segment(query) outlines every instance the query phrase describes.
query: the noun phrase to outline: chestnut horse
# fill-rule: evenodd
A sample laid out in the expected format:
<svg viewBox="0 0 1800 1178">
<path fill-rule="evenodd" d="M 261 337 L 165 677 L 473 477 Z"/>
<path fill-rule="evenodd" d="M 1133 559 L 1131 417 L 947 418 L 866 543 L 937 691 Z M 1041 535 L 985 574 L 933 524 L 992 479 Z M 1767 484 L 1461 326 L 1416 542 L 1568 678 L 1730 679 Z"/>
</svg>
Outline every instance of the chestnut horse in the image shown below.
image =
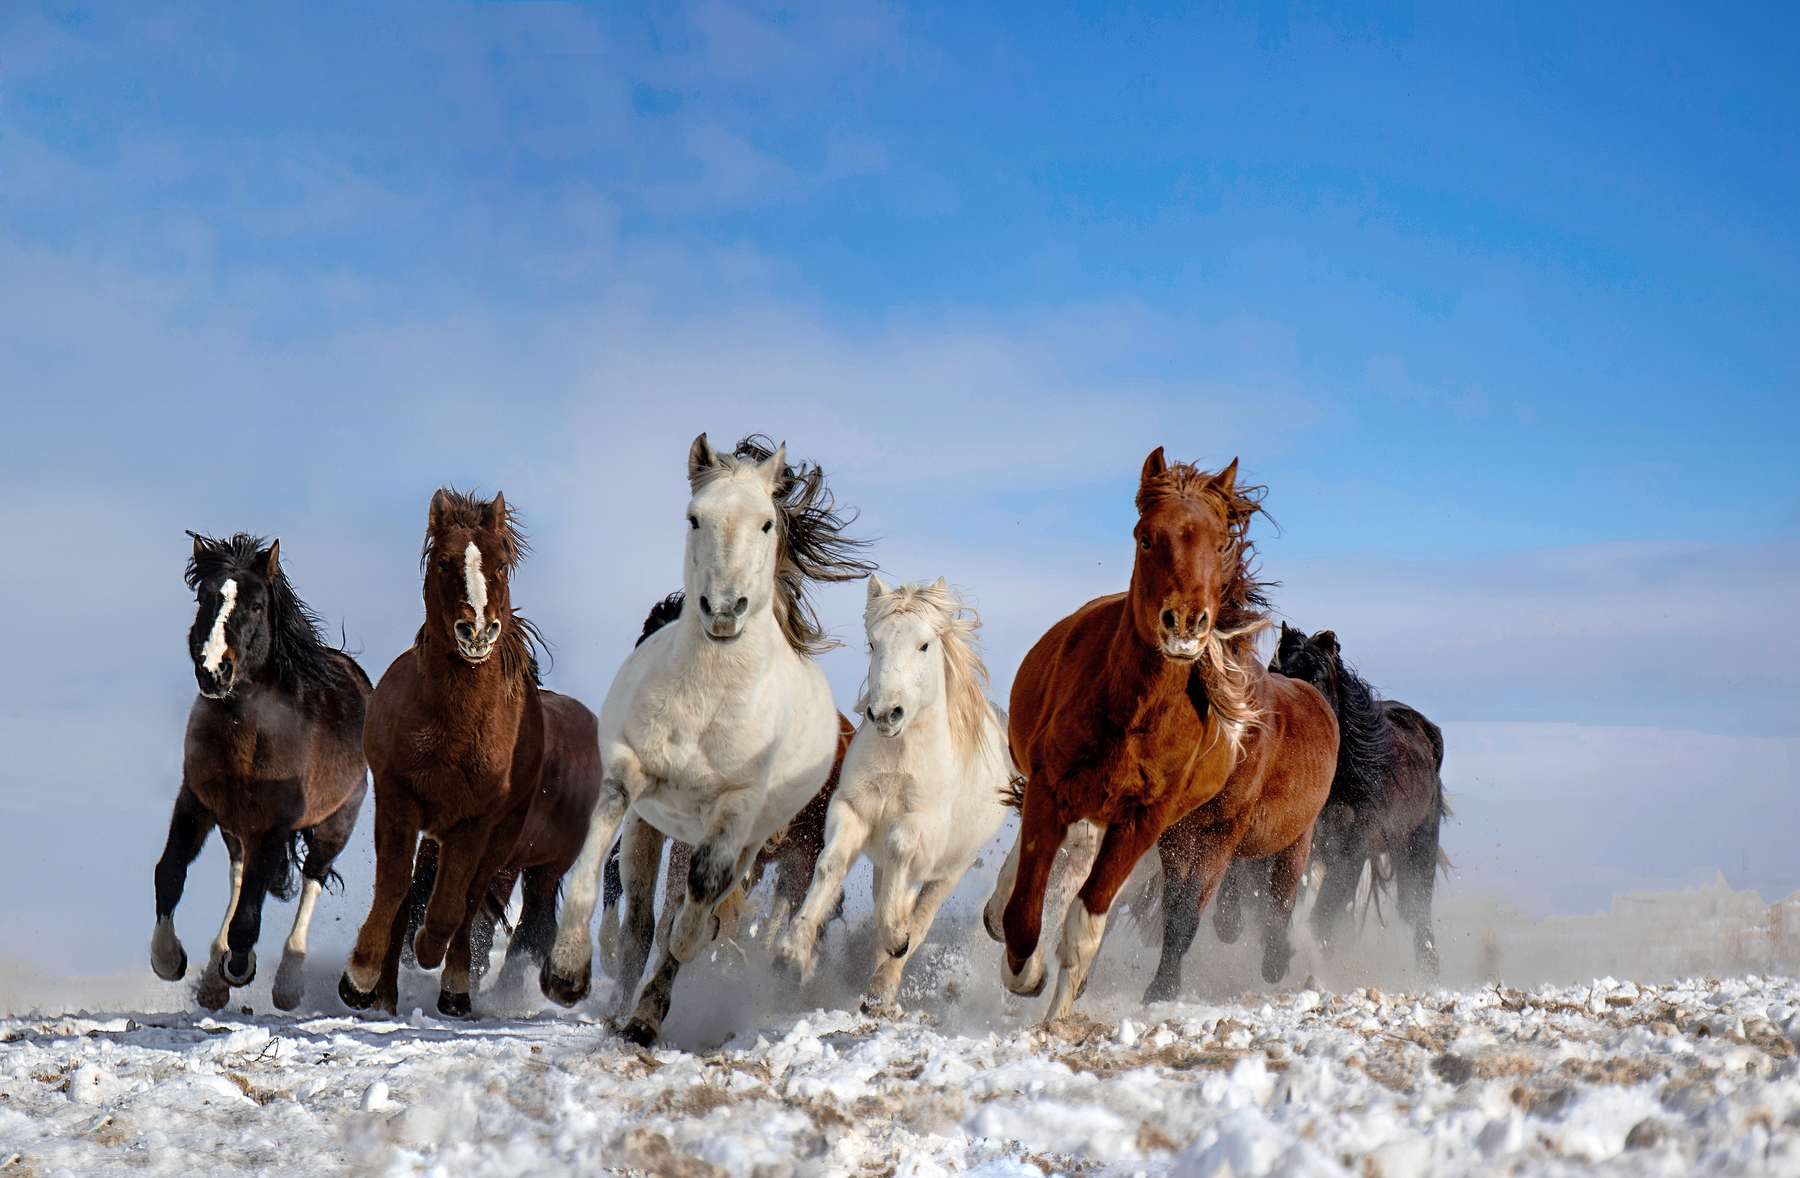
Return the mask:
<svg viewBox="0 0 1800 1178">
<path fill-rule="evenodd" d="M 171 982 L 184 977 L 189 959 L 174 931 L 173 913 L 184 891 L 188 868 L 216 824 L 230 852 L 231 899 L 195 997 L 210 1010 L 224 1006 L 231 988 L 246 985 L 254 978 L 264 896 L 293 897 L 292 867 L 304 843 L 300 902 L 273 987 L 273 1002 L 291 1011 L 303 997 L 303 967 L 313 909 L 352 830 L 368 785 L 361 736 L 370 682 L 351 656 L 324 643 L 317 620 L 295 594 L 280 566 L 279 546 L 242 533 L 221 541 L 191 533 L 194 543 L 185 578 L 199 602 L 188 644 L 201 694 L 191 709 L 186 732 L 182 782 L 155 877 L 157 919 L 149 956 L 156 975 Z"/>
<path fill-rule="evenodd" d="M 411 647 L 389 666 L 370 701 L 364 744 L 375 785 L 377 870 L 373 902 L 339 984 L 340 997 L 352 1008 L 396 1010 L 400 942 L 406 930 L 416 845 L 422 832 L 440 847 L 434 885 L 414 943 L 415 959 L 425 970 L 444 965 L 437 1008 L 458 1018 L 471 1012 L 470 933 L 493 879 L 508 864 L 526 868 L 527 900 L 534 914 L 554 902 L 556 884 L 570 856 L 560 836 L 547 836 L 567 799 L 597 798 L 599 762 L 595 716 L 578 702 L 540 689 L 534 652 L 535 630 L 511 607 L 509 578 L 528 547 L 501 494 L 486 502 L 441 488 L 431 501 L 422 565 L 426 618 Z M 544 770 L 551 755 L 562 763 Z"/>
<path fill-rule="evenodd" d="M 1254 635 L 1270 625 L 1260 609 L 1247 532 L 1264 490 L 1236 485 L 1237 461 L 1214 475 L 1183 463 L 1167 464 L 1160 446 L 1145 461 L 1137 494 L 1136 552 L 1129 592 L 1095 600 L 1053 627 L 1024 658 L 1011 691 L 1009 738 L 1025 782 L 1020 835 L 988 905 L 988 929 L 1000 923 L 1005 945 L 1002 979 L 1015 994 L 1039 994 L 1048 976 L 1039 942 L 1043 901 L 1053 863 L 1072 823 L 1085 820 L 1105 829 L 1093 864 L 1064 921 L 1057 986 L 1046 1017 L 1066 1015 L 1083 986 L 1115 895 L 1141 856 L 1174 824 L 1234 786 L 1192 846 L 1209 893 L 1241 843 L 1251 838 L 1290 859 L 1295 880 L 1306 861 L 1312 824 L 1327 795 L 1337 742 L 1336 722 L 1326 701 L 1310 685 L 1267 674 L 1254 655 Z"/>
</svg>

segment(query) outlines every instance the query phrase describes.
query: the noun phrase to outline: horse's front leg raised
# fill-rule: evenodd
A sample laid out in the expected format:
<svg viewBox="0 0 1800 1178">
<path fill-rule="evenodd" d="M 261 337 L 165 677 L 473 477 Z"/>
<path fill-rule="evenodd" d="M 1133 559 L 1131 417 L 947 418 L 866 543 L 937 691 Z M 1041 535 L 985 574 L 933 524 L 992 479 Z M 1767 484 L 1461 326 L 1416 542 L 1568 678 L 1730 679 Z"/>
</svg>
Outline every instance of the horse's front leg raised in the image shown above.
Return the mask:
<svg viewBox="0 0 1800 1178">
<path fill-rule="evenodd" d="M 949 878 L 926 881 L 912 905 L 908 920 L 908 949 L 902 955 L 884 955 L 878 962 L 865 993 L 862 1008 L 865 1013 L 878 1013 L 885 1009 L 898 1009 L 893 1007 L 906 964 L 923 943 L 942 904 L 954 890 L 963 872 Z"/>
<path fill-rule="evenodd" d="M 1068 1015 L 1077 996 L 1084 990 L 1088 972 L 1102 940 L 1111 903 L 1134 869 L 1138 860 L 1154 843 L 1162 830 L 1161 816 L 1155 812 L 1140 812 L 1132 820 L 1107 827 L 1093 866 L 1080 892 L 1069 905 L 1059 948 L 1059 973 L 1046 1021 Z"/>
<path fill-rule="evenodd" d="M 185 976 L 189 959 L 175 932 L 173 913 L 184 892 L 188 869 L 201 850 L 216 821 L 212 814 L 185 785 L 179 793 L 174 806 L 164 851 L 156 866 L 154 876 L 156 922 L 151 943 L 150 958 L 153 970 L 160 979 L 173 982 Z"/>
<path fill-rule="evenodd" d="M 715 932 L 714 911 L 748 869 L 759 847 L 749 844 L 750 830 L 763 792 L 740 788 L 729 793 L 717 805 L 710 835 L 692 850 L 687 873 L 687 895 L 670 930 L 668 951 L 680 963 L 690 962 Z"/>
<path fill-rule="evenodd" d="M 1056 856 L 1067 835 L 1068 825 L 1045 798 L 1045 789 L 1032 790 L 1028 784 L 1017 845 L 1018 865 L 1002 920 L 1005 947 L 1003 953 L 1003 982 L 1012 993 L 1033 997 L 1041 992 L 1047 976 L 1040 945 L 1044 896 Z"/>
<path fill-rule="evenodd" d="M 565 878 L 564 901 L 554 946 L 540 969 L 540 989 L 546 997 L 567 1008 L 587 996 L 591 988 L 593 947 L 589 927 L 598 896 L 601 873 L 633 797 L 649 782 L 628 750 L 620 749 L 608 765 L 600 796 L 593 811 L 583 848 Z"/>
<path fill-rule="evenodd" d="M 803 981 L 810 981 L 816 968 L 815 951 L 819 930 L 828 917 L 841 889 L 844 878 L 867 842 L 870 827 L 851 804 L 834 799 L 828 808 L 825 845 L 819 855 L 811 884 L 799 912 L 789 924 L 778 945 L 779 959 L 799 970 Z"/>
</svg>

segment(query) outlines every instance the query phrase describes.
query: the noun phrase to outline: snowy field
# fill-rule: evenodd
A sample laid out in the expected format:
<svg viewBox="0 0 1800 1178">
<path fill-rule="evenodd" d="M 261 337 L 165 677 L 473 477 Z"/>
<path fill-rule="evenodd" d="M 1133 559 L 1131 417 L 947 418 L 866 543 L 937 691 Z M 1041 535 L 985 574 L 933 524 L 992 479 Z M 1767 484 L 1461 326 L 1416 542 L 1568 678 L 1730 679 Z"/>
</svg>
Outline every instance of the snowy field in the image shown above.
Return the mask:
<svg viewBox="0 0 1800 1178">
<path fill-rule="evenodd" d="M 1201 940 L 1190 958 L 1189 1002 L 1143 1007 L 1134 1002 L 1151 959 L 1135 933 L 1114 932 L 1079 1013 L 1054 1028 L 1035 1025 L 1043 1000 L 1020 1002 L 998 992 L 995 947 L 965 920 L 952 919 L 921 952 L 902 997 L 910 1013 L 884 1022 L 854 1014 L 855 970 L 868 945 L 837 926 L 834 967 L 804 989 L 769 972 L 756 946 L 723 949 L 682 976 L 665 1048 L 644 1052 L 608 1034 L 606 990 L 573 1012 L 486 997 L 487 1016 L 457 1025 L 415 1013 L 403 1022 L 350 1016 L 330 996 L 337 963 L 319 959 L 308 972 L 314 1013 L 267 1015 L 266 979 L 241 992 L 255 1014 L 193 1011 L 184 987 L 145 982 L 100 1004 L 133 1013 L 0 1018 L 0 1176 L 198 1173 L 513 1175 L 642 1172 L 678 1178 L 822 1175 L 1156 1176 L 1687 1173 L 1800 1174 L 1800 984 L 1757 974 L 1667 982 L 1373 988 L 1345 980 L 1384 972 L 1364 961 L 1322 966 L 1302 954 L 1288 986 L 1249 985 L 1254 949 Z M 432 1009 L 433 978 L 407 974 L 402 1009 Z M 1370 934 L 1370 953 L 1387 952 L 1404 932 Z"/>
</svg>

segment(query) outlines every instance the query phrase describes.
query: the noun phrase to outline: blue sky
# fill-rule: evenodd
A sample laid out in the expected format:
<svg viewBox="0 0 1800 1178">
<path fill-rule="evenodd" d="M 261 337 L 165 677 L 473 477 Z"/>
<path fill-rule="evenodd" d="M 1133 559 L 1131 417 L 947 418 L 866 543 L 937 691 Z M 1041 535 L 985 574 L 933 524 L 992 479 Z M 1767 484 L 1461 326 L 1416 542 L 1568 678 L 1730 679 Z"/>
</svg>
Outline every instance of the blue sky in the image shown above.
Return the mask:
<svg viewBox="0 0 1800 1178">
<path fill-rule="evenodd" d="M 379 673 L 417 626 L 416 553 L 428 494 L 441 483 L 506 489 L 538 537 L 522 600 L 557 646 L 553 681 L 597 704 L 647 604 L 677 581 L 682 454 L 694 433 L 769 432 L 827 467 L 900 578 L 949 575 L 982 603 L 997 691 L 1045 624 L 1124 579 L 1134 473 L 1151 446 L 1214 463 L 1240 454 L 1282 528 L 1260 538 L 1284 611 L 1306 628 L 1334 627 L 1379 687 L 1451 724 L 1546 725 L 1617 734 L 1637 727 L 1741 742 L 1743 774 L 1614 784 L 1671 801 L 1703 796 L 1715 834 L 1636 862 L 1629 826 L 1615 839 L 1616 874 L 1570 886 L 1567 903 L 1590 908 L 1625 876 L 1664 879 L 1716 863 L 1739 885 L 1791 892 L 1800 878 L 1746 797 L 1800 798 L 1800 462 L 1800 77 L 1792 6 L 1295 5 L 894 6 L 840 4 L 9 5 L 0 9 L 0 393 L 7 421 L 5 575 L 30 626 L 3 655 L 0 807 L 24 816 L 2 837 L 21 877 L 62 853 L 67 814 L 103 806 L 123 895 L 143 899 L 178 767 L 180 719 L 189 699 L 182 529 L 276 533 L 301 590 Z M 44 920 L 94 924 L 96 946 L 44 958 L 98 969 L 146 930 L 25 882 L 34 912 L 0 921 L 0 952 L 42 951 Z M 827 663 L 845 705 L 861 671 L 853 645 Z M 826 616 L 854 639 L 855 594 L 836 595 Z"/>
</svg>

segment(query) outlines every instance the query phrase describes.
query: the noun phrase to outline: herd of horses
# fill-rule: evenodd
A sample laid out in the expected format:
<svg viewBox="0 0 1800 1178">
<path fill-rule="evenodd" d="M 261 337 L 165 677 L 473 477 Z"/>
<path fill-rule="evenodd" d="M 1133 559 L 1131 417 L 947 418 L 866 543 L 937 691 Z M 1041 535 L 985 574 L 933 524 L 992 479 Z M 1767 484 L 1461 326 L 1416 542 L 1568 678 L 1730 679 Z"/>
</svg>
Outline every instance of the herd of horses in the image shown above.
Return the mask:
<svg viewBox="0 0 1800 1178">
<path fill-rule="evenodd" d="M 1151 452 L 1138 481 L 1135 562 L 1127 591 L 1090 602 L 1051 628 L 1025 656 L 1005 710 L 988 700 L 974 612 L 946 582 L 884 585 L 817 467 L 754 435 L 721 453 L 701 434 L 690 448 L 682 589 L 656 604 L 598 713 L 540 684 L 536 629 L 513 608 L 511 578 L 529 548 L 509 505 L 441 489 L 432 497 L 422 560 L 425 623 L 376 684 L 328 641 L 282 571 L 278 543 L 195 535 L 186 577 L 199 605 L 188 642 L 200 691 L 187 722 L 182 783 L 156 876 L 152 969 L 173 982 L 189 967 L 172 919 L 191 863 L 216 825 L 230 852 L 231 900 L 195 994 L 211 1010 L 253 979 L 264 898 L 300 898 L 272 992 L 281 1010 L 300 1004 L 310 918 L 374 782 L 376 873 L 372 901 L 338 985 L 347 1006 L 396 1011 L 402 958 L 439 973 L 439 1012 L 465 1017 L 516 886 L 523 890 L 500 981 L 517 987 L 534 967 L 542 994 L 566 1007 L 589 994 L 595 952 L 594 909 L 600 905 L 599 959 L 619 991 L 618 1033 L 645 1046 L 658 1038 L 679 969 L 736 922 L 763 878 L 775 874 L 766 936 L 779 964 L 809 978 L 821 927 L 843 907 L 843 880 L 860 855 L 872 861 L 876 952 L 864 1009 L 892 1010 L 906 963 L 924 941 L 938 909 L 1014 809 L 1020 828 L 983 913 L 1011 992 L 1037 996 L 1049 981 L 1044 949 L 1047 896 L 1066 897 L 1049 1019 L 1068 1013 L 1082 992 L 1116 898 L 1153 845 L 1160 868 L 1132 907 L 1162 914 L 1162 957 L 1144 1001 L 1175 998 L 1183 961 L 1210 900 L 1224 941 L 1241 935 L 1248 900 L 1261 900 L 1263 977 L 1280 982 L 1293 955 L 1288 930 L 1303 876 L 1318 880 L 1313 932 L 1329 953 L 1367 875 L 1374 893 L 1393 882 L 1422 968 L 1437 968 L 1430 907 L 1444 806 L 1440 730 L 1411 707 L 1378 697 L 1343 658 L 1334 635 L 1282 628 L 1272 662 L 1262 665 L 1256 642 L 1274 623 L 1249 534 L 1266 489 L 1238 482 L 1236 461 L 1216 473 Z M 832 645 L 810 603 L 815 585 L 866 578 L 869 668 L 852 721 L 838 713 L 817 656 Z M 660 920 L 654 893 L 671 840 Z"/>
</svg>

